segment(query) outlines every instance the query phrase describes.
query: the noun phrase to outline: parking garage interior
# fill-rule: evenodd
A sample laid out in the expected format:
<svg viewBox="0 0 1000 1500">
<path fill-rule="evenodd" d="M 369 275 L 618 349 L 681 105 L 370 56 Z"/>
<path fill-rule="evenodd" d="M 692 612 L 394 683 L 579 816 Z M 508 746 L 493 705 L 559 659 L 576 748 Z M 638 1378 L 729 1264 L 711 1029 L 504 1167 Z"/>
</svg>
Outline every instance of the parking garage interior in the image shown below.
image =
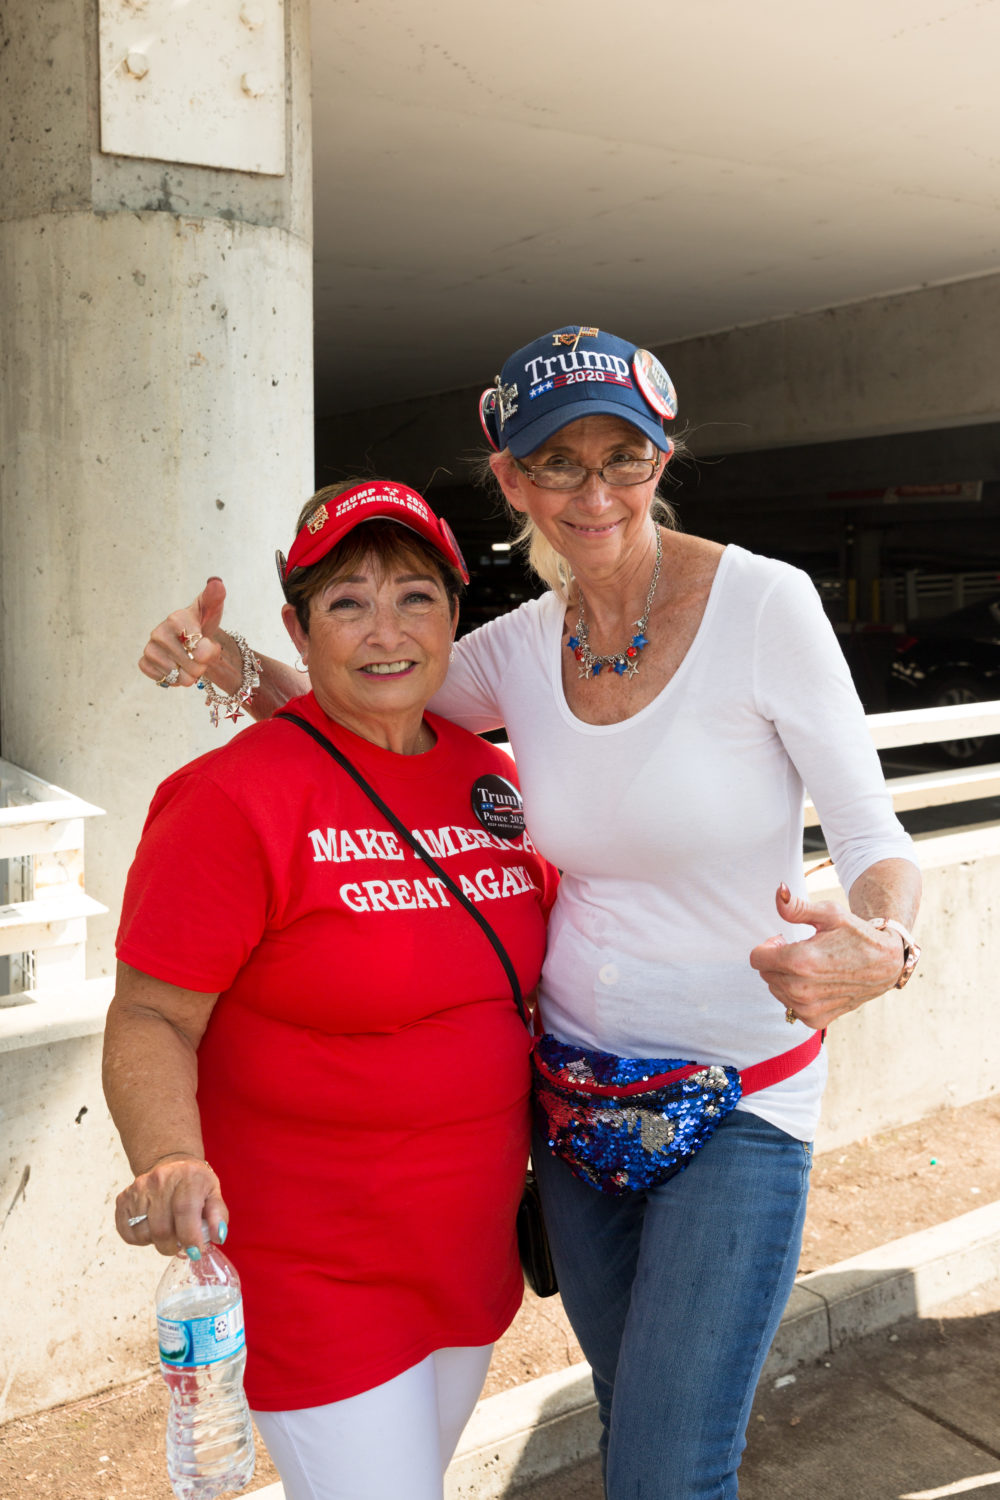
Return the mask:
<svg viewBox="0 0 1000 1500">
<path fill-rule="evenodd" d="M 881 712 L 898 705 L 891 697 L 889 667 L 895 650 L 916 624 L 1000 595 L 1000 424 L 988 423 L 765 450 L 696 456 L 688 451 L 675 459 L 665 491 L 684 530 L 786 560 L 811 574 L 837 632 L 868 712 Z M 499 498 L 470 481 L 474 443 L 433 474 L 428 487 L 453 524 L 466 553 L 472 579 L 463 612 L 463 629 L 470 629 L 540 590 L 509 544 L 510 525 Z M 332 480 L 356 472 L 359 463 L 338 426 L 317 431 L 317 473 Z M 393 474 L 403 470 L 418 484 L 419 452 L 408 464 L 404 447 L 397 450 Z"/>
</svg>

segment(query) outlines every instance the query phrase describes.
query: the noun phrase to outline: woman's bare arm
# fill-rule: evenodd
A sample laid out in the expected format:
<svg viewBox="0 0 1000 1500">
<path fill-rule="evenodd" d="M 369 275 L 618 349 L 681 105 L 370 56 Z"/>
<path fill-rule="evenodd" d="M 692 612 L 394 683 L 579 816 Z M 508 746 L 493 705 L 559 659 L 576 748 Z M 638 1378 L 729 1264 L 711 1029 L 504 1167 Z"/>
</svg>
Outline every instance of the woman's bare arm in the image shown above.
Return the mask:
<svg viewBox="0 0 1000 1500">
<path fill-rule="evenodd" d="M 103 1071 L 105 1096 L 136 1179 L 118 1198 L 115 1218 L 120 1235 L 131 1244 L 154 1244 L 161 1254 L 174 1255 L 179 1245 L 197 1247 L 202 1242 L 202 1220 L 208 1221 L 212 1239 L 225 1239 L 229 1219 L 216 1174 L 205 1160 L 197 1098 L 197 1049 L 218 995 L 180 989 L 120 963 L 115 996 L 109 1009 L 105 1033 Z M 129 1218 L 145 1215 L 139 1224 L 128 1225 Z"/>
</svg>

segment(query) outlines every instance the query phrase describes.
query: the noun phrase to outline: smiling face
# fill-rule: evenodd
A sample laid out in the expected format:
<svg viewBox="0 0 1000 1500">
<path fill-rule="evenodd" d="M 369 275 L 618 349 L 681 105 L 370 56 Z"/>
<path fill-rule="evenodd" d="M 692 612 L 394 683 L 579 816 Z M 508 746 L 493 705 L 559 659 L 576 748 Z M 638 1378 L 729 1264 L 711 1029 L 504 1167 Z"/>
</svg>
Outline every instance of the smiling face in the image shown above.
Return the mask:
<svg viewBox="0 0 1000 1500">
<path fill-rule="evenodd" d="M 640 485 L 610 486 L 596 473 L 589 473 L 583 483 L 573 490 L 551 490 L 537 487 L 507 453 L 496 456 L 492 465 L 508 501 L 514 509 L 528 515 L 539 531 L 579 577 L 614 571 L 637 547 L 644 550 L 650 545 L 649 511 L 666 457 L 631 424 L 611 415 L 601 414 L 571 422 L 520 463 L 524 468 L 581 465 L 594 471 L 617 459 L 656 459 L 657 465 L 651 478 Z"/>
<path fill-rule="evenodd" d="M 450 599 L 442 575 L 425 557 L 402 549 L 387 559 L 368 551 L 308 597 L 308 629 L 304 629 L 292 605 L 286 605 L 282 617 L 308 671 L 319 704 L 330 717 L 373 742 L 403 754 L 419 749 L 423 709 L 444 680 L 458 616 L 457 601 Z"/>
</svg>

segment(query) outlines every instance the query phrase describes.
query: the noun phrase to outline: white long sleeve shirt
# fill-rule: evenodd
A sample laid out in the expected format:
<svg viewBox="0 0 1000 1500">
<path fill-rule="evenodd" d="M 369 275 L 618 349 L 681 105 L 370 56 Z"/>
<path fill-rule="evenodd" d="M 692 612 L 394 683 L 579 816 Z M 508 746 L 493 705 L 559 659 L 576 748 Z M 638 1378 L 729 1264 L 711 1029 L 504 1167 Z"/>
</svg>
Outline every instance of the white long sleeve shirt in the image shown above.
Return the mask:
<svg viewBox="0 0 1000 1500">
<path fill-rule="evenodd" d="M 779 923 L 774 902 L 779 881 L 803 894 L 802 835 L 805 786 L 815 802 L 844 889 L 875 861 L 891 857 L 914 859 L 911 841 L 898 823 L 845 661 L 809 577 L 787 565 L 729 545 L 722 556 L 700 627 L 683 663 L 658 696 L 635 716 L 610 726 L 584 723 L 569 709 L 560 679 L 564 606 L 551 592 L 465 636 L 433 709 L 476 732 L 506 724 L 518 768 L 529 835 L 564 874 L 550 924 L 540 998 L 545 1027 L 561 1038 L 627 1056 L 748 1065 L 784 1052 L 807 1037 L 804 1026 L 788 1027 L 783 1010 L 748 961 L 752 947 L 779 930 L 792 942 L 812 931 Z M 806 1070 L 740 1104 L 804 1141 L 813 1137 L 826 1070 L 825 1051 Z"/>
</svg>

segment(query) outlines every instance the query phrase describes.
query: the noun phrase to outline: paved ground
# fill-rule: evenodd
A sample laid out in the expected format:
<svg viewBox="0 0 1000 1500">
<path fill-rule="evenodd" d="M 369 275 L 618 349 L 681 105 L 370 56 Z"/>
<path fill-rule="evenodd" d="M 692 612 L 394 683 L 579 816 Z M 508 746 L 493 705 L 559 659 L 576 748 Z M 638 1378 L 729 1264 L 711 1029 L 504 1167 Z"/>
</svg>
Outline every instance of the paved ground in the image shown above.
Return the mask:
<svg viewBox="0 0 1000 1500">
<path fill-rule="evenodd" d="M 1000 1500 L 1000 1286 L 1000 1281 L 945 1308 L 932 1319 L 901 1324 L 840 1351 L 826 1364 L 800 1370 L 792 1383 L 759 1391 L 741 1473 L 740 1500 L 941 1500 L 958 1495 Z M 516 1492 L 518 1500 L 604 1500 L 596 1460 Z"/>
<path fill-rule="evenodd" d="M 972 1286 L 1000 1270 L 994 1238 L 982 1247 L 982 1275 L 971 1247 L 940 1246 L 937 1225 L 953 1223 L 978 1205 L 1000 1205 L 1000 1096 L 817 1158 L 814 1169 L 803 1270 L 819 1268 L 917 1232 L 934 1238 L 934 1265 L 913 1276 L 914 1287 L 930 1278 L 934 1295 L 949 1295 L 947 1287 Z M 946 1410 L 945 1480 L 931 1467 L 930 1475 L 912 1473 L 923 1432 L 931 1449 L 940 1434 L 913 1415 L 933 1409 L 933 1390 L 913 1397 L 907 1423 L 899 1395 L 881 1418 L 866 1393 L 856 1421 L 854 1387 L 867 1392 L 865 1369 L 857 1376 L 845 1350 L 825 1369 L 799 1371 L 795 1385 L 762 1392 L 751 1428 L 752 1448 L 745 1467 L 744 1500 L 834 1500 L 918 1494 L 986 1493 L 986 1500 L 1000 1500 L 1000 1439 L 985 1437 L 986 1460 L 973 1454 L 964 1468 L 950 1461 L 955 1431 L 967 1445 L 977 1436 Z M 155 1372 L 148 1380 L 0 1426 L 0 1500 L 173 1500 L 162 1463 L 166 1392 Z M 529 1389 L 525 1377 L 553 1377 L 574 1361 L 566 1330 L 549 1303 L 531 1300 L 497 1353 L 493 1387 L 500 1400 Z M 965 1359 L 992 1410 L 1000 1407 L 1000 1381 L 977 1351 L 988 1333 L 997 1341 L 1000 1300 L 984 1293 L 970 1309 L 948 1309 L 946 1357 Z M 546 1461 L 533 1435 L 525 1453 L 513 1427 L 503 1456 L 507 1417 L 485 1438 L 483 1479 L 451 1486 L 463 1498 L 497 1496 L 502 1475 L 537 1473 Z M 599 1500 L 594 1466 L 528 1488 L 525 1500 Z M 856 1272 L 850 1284 L 853 1332 L 860 1332 L 868 1313 L 882 1316 L 887 1292 L 860 1295 Z M 590 1449 L 590 1432 L 556 1434 L 548 1420 L 536 1434 L 549 1457 L 563 1440 L 573 1455 Z M 898 1466 L 886 1488 L 869 1487 L 870 1450 Z M 254 1483 L 268 1500 L 276 1500 L 281 1489 L 267 1490 L 276 1475 L 261 1451 Z M 936 1321 L 923 1331 L 931 1344 L 921 1357 L 932 1374 L 938 1371 L 940 1333 Z M 869 1347 L 904 1352 L 883 1333 Z M 852 1467 L 857 1452 L 868 1469 L 860 1478 Z M 799 1328 L 811 1355 L 821 1344 Z M 838 1489 L 833 1482 L 842 1471 L 851 1481 Z M 851 1312 L 838 1304 L 837 1325 Z M 839 1282 L 822 1295 L 838 1298 Z M 963 1490 L 943 1487 L 968 1480 Z M 541 1415 L 552 1414 L 546 1397 Z"/>
</svg>

